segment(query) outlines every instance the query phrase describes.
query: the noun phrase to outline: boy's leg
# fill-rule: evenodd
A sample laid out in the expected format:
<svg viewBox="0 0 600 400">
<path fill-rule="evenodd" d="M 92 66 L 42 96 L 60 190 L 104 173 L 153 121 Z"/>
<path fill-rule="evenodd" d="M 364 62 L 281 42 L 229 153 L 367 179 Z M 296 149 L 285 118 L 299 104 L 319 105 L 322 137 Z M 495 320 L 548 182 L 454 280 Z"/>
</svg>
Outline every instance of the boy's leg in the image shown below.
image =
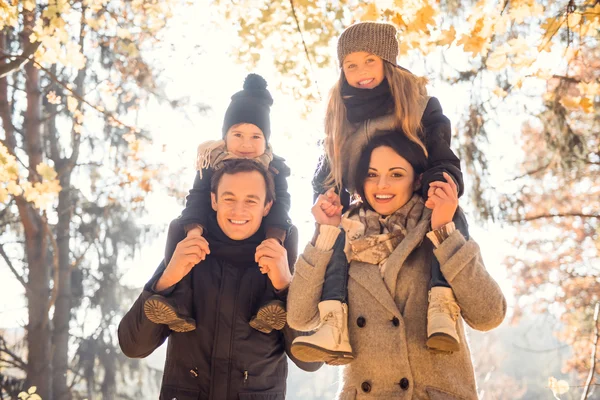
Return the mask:
<svg viewBox="0 0 600 400">
<path fill-rule="evenodd" d="M 260 306 L 256 314 L 251 319 L 249 324 L 255 329 L 266 334 L 270 333 L 274 330 L 281 330 L 285 325 L 287 316 L 284 302 L 277 299 L 273 299 L 273 294 L 275 290 L 269 278 L 267 280 L 267 288 L 260 303 Z M 272 238 L 284 245 L 288 233 L 286 230 L 272 226 L 266 227 L 266 239 Z"/>
<path fill-rule="evenodd" d="M 459 348 L 459 339 L 456 327 L 456 322 L 460 309 L 450 286 L 441 271 L 441 267 L 436 257 L 432 257 L 429 301 L 428 314 L 428 336 L 427 345 L 430 349 L 444 351 L 457 351 Z M 455 214 L 453 221 L 457 230 L 458 230 L 468 239 L 469 237 L 467 221 L 460 207 Z"/>
<path fill-rule="evenodd" d="M 305 362 L 325 362 L 330 365 L 342 365 L 350 362 L 354 359 L 348 333 L 347 283 L 348 279 L 348 263 L 344 251 L 345 236 L 341 234 L 334 245 L 332 257 L 326 269 L 319 308 L 321 320 L 321 325 L 317 331 L 311 335 L 298 337 L 294 341 L 291 348 L 292 354 L 298 359 Z"/>
<path fill-rule="evenodd" d="M 144 310 L 147 317 L 150 321 L 159 324 L 165 324 L 169 326 L 171 330 L 178 332 L 185 332 L 195 330 L 196 324 L 192 316 L 193 293 L 192 288 L 192 270 L 183 279 L 171 288 L 167 289 L 160 294 L 155 294 L 149 297 L 144 304 Z M 165 265 L 168 265 L 178 243 L 185 238 L 185 233 L 178 220 L 173 220 L 170 225 L 165 250 Z"/>
<path fill-rule="evenodd" d="M 255 316 L 252 317 L 249 324 L 255 329 L 266 334 L 270 333 L 274 330 L 279 330 L 283 329 L 286 323 L 287 314 L 284 302 L 278 299 L 273 299 L 273 294 L 275 290 L 270 280 L 267 277 L 267 286 L 260 303 L 260 306 Z"/>
</svg>

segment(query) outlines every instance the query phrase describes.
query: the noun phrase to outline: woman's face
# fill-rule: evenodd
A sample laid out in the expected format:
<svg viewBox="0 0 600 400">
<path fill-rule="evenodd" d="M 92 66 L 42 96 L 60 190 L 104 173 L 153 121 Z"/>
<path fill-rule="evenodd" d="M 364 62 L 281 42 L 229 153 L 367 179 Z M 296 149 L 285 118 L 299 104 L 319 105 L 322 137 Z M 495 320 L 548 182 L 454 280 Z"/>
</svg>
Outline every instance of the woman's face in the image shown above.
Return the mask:
<svg viewBox="0 0 600 400">
<path fill-rule="evenodd" d="M 396 153 L 392 148 L 386 146 L 382 146 L 374 149 L 371 155 L 368 174 L 364 184 L 364 193 L 367 201 L 375 211 L 381 215 L 387 216 L 393 213 L 408 202 L 413 195 L 414 189 L 415 176 L 414 169 L 408 161 Z"/>
</svg>

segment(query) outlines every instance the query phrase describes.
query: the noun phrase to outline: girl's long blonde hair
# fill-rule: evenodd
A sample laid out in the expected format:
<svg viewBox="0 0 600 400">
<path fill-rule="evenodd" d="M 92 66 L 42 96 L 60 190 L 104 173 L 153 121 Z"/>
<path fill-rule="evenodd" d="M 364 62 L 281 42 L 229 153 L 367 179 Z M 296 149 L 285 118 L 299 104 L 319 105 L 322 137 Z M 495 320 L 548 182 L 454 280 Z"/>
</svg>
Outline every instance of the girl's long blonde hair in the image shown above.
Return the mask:
<svg viewBox="0 0 600 400">
<path fill-rule="evenodd" d="M 392 129 L 402 130 L 407 137 L 421 147 L 427 156 L 427 151 L 422 139 L 422 130 L 421 123 L 423 104 L 423 99 L 427 94 L 426 90 L 427 78 L 418 77 L 407 70 L 398 67 L 384 61 L 384 73 L 389 84 L 394 102 L 394 125 Z M 346 119 L 346 108 L 342 99 L 341 88 L 345 78 L 343 69 L 338 80 L 330 92 L 325 121 L 325 154 L 330 167 L 330 172 L 325 182 L 326 186 L 342 187 L 342 178 L 343 174 L 341 157 L 342 145 L 347 137 L 354 132 L 355 126 Z"/>
</svg>

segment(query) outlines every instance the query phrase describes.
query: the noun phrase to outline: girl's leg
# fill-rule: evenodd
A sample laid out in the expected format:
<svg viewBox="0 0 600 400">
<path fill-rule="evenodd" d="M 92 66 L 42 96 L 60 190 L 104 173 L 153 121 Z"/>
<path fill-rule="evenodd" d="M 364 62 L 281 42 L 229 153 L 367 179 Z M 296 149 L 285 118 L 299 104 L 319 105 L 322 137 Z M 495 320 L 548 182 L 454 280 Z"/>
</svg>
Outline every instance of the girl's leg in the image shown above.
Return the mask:
<svg viewBox="0 0 600 400">
<path fill-rule="evenodd" d="M 348 263 L 344 251 L 345 235 L 340 235 L 334 245 L 332 257 L 326 269 L 319 308 L 321 320 L 321 326 L 311 335 L 298 337 L 294 341 L 291 348 L 292 354 L 298 359 L 305 362 L 325 362 L 330 365 L 342 365 L 351 362 L 354 358 L 349 340 L 348 325 L 347 291 L 348 273 Z"/>
<path fill-rule="evenodd" d="M 448 351 L 457 351 L 459 348 L 459 340 L 458 333 L 456 329 L 456 322 L 460 309 L 450 286 L 441 271 L 440 265 L 436 257 L 432 257 L 429 301 L 428 314 L 428 334 L 427 345 L 431 350 Z M 455 214 L 453 219 L 456 228 L 468 239 L 469 237 L 467 221 L 460 207 Z"/>
</svg>

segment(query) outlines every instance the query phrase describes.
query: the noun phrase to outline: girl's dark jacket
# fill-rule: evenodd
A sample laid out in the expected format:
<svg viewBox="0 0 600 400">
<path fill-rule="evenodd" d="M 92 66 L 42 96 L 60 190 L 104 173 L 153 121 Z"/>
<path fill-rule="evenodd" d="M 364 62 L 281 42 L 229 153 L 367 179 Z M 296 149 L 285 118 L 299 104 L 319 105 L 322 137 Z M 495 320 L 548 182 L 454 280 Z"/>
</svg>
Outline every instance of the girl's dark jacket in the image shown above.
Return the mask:
<svg viewBox="0 0 600 400">
<path fill-rule="evenodd" d="M 143 309 L 144 301 L 154 293 L 153 288 L 166 266 L 163 261 L 136 301 L 120 322 L 118 330 L 119 343 L 124 354 L 132 358 L 145 358 L 169 338 L 160 399 L 195 400 L 279 400 L 285 398 L 288 367 L 286 358 L 292 340 L 299 334 L 286 326 L 283 331 L 274 331 L 270 334 L 265 334 L 253 329 L 248 323 L 250 319 L 256 312 L 265 293 L 268 276 L 260 273 L 258 266 L 253 260 L 254 249 L 264 238 L 264 231 L 262 227 L 246 245 L 229 240 L 219 228 L 214 216 L 208 220 L 209 227 L 207 239 L 211 247 L 211 255 L 192 269 L 193 305 L 197 327 L 195 331 L 184 333 L 171 332 L 167 326 L 154 324 L 146 318 Z M 176 219 L 170 226 L 167 243 L 167 252 L 172 252 L 178 242 L 186 236 L 182 225 Z M 297 230 L 292 226 L 285 243 L 289 261 L 295 261 L 297 254 Z M 314 371 L 322 364 L 305 364 L 291 358 L 303 370 Z M 286 291 L 271 293 L 273 299 L 286 300 Z"/>
<path fill-rule="evenodd" d="M 451 137 L 451 125 L 449 120 L 443 113 L 441 105 L 438 99 L 434 97 L 424 97 L 424 105 L 421 122 L 425 144 L 428 151 L 428 158 L 429 168 L 422 176 L 422 189 L 423 196 L 426 200 L 430 182 L 445 181 L 441 173 L 446 172 L 454 178 L 459 190 L 459 196 L 463 195 L 464 187 L 462 173 L 460 167 L 460 161 L 450 147 Z M 340 196 L 345 210 L 350 202 L 350 195 L 348 191 L 353 192 L 354 172 L 361 152 L 371 138 L 382 132 L 393 128 L 394 118 L 392 114 L 389 114 L 354 124 L 354 131 L 345 142 L 341 153 L 344 157 L 342 161 L 343 169 L 343 187 Z M 330 170 L 329 162 L 323 157 L 313 179 L 314 198 L 328 190 L 325 182 Z"/>
</svg>

